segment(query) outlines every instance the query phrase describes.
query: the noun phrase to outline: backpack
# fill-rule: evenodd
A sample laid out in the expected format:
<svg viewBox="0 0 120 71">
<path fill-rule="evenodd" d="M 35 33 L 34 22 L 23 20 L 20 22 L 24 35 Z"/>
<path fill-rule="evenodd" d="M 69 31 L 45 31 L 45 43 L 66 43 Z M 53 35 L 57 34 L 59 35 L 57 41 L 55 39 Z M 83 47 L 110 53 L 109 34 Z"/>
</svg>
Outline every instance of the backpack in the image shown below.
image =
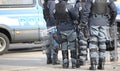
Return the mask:
<svg viewBox="0 0 120 71">
<path fill-rule="evenodd" d="M 55 19 L 60 22 L 61 21 L 67 21 L 69 18 L 67 7 L 67 3 L 64 1 L 60 1 L 62 2 L 57 3 L 55 7 Z"/>
</svg>

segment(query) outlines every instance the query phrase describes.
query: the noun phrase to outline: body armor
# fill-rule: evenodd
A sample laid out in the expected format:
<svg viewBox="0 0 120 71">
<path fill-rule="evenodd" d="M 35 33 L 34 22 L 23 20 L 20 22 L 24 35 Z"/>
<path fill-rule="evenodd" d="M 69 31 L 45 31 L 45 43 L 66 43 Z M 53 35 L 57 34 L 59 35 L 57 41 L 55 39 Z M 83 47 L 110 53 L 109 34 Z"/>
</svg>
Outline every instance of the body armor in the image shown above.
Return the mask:
<svg viewBox="0 0 120 71">
<path fill-rule="evenodd" d="M 57 21 L 62 22 L 66 22 L 69 17 L 67 10 L 67 3 L 64 1 L 59 2 L 57 5 L 56 3 L 55 12 L 55 17 Z"/>
<path fill-rule="evenodd" d="M 92 14 L 100 14 L 105 15 L 109 13 L 108 7 L 107 0 L 93 0 L 92 5 L 92 9 L 91 7 Z"/>
</svg>

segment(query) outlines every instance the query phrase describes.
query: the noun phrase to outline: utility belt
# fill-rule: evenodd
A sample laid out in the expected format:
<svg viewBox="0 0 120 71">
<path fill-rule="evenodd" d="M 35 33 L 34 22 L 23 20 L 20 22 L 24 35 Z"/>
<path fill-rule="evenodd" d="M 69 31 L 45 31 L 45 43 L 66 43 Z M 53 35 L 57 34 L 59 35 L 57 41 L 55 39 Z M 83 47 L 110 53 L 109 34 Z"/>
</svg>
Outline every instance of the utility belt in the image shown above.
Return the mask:
<svg viewBox="0 0 120 71">
<path fill-rule="evenodd" d="M 60 21 L 58 22 L 60 23 L 66 23 L 68 21 L 62 20 Z"/>
<path fill-rule="evenodd" d="M 62 23 L 67 24 L 72 23 L 72 21 L 62 20 L 61 20 L 57 22 L 59 23 L 57 24 L 62 24 L 60 23 L 64 24 Z"/>
<path fill-rule="evenodd" d="M 104 17 L 109 15 L 107 14 L 92 14 L 89 16 L 96 17 Z"/>
<path fill-rule="evenodd" d="M 61 43 L 68 41 L 67 38 L 71 37 L 70 36 L 74 31 L 75 30 L 70 30 L 72 31 L 68 34 L 67 34 L 63 32 L 58 31 L 55 33 L 53 35 L 54 40 L 59 44 L 63 44 Z M 65 38 L 61 37 L 63 36 L 67 37 Z"/>
</svg>

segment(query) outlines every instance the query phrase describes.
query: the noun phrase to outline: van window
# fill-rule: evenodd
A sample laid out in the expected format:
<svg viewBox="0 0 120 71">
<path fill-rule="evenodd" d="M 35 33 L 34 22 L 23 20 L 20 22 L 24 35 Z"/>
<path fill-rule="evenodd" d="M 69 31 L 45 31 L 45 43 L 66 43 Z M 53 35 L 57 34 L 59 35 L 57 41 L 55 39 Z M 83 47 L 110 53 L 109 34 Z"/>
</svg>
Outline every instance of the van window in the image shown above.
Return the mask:
<svg viewBox="0 0 120 71">
<path fill-rule="evenodd" d="M 31 5 L 32 7 L 35 2 L 35 0 L 0 0 L 0 8 L 6 8 L 6 7 L 10 8 L 14 7 L 12 8 L 17 7 L 27 7 Z"/>
<path fill-rule="evenodd" d="M 0 5 L 4 5 L 17 4 L 33 4 L 33 0 L 0 0 Z"/>
</svg>

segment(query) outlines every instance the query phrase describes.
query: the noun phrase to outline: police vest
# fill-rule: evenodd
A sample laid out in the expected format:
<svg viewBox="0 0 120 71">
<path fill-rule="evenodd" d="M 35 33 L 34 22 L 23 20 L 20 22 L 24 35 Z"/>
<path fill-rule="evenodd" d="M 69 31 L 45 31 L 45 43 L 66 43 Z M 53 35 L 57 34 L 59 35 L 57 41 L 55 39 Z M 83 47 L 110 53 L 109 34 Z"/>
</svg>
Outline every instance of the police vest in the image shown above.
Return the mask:
<svg viewBox="0 0 120 71">
<path fill-rule="evenodd" d="M 108 5 L 109 0 L 92 0 L 91 15 L 92 14 L 103 14 L 104 15 L 109 14 L 109 10 Z"/>
<path fill-rule="evenodd" d="M 67 8 L 67 3 L 64 1 L 60 1 L 62 2 L 57 3 L 55 7 L 55 19 L 60 22 L 64 22 L 68 21 L 70 17 L 69 18 L 69 14 Z"/>
</svg>

